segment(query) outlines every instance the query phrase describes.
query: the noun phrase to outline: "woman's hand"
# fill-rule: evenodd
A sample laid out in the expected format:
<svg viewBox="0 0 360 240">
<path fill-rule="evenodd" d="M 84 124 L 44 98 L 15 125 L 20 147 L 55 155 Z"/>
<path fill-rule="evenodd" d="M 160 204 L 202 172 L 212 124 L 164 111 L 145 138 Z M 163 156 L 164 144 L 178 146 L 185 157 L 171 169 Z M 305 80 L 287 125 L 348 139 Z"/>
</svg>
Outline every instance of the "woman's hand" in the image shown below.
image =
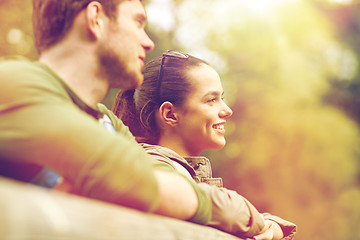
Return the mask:
<svg viewBox="0 0 360 240">
<path fill-rule="evenodd" d="M 283 238 L 283 233 L 280 226 L 276 222 L 269 220 L 264 220 L 265 224 L 265 225 L 261 233 L 253 237 L 253 239 L 258 240 L 279 240 Z"/>
</svg>

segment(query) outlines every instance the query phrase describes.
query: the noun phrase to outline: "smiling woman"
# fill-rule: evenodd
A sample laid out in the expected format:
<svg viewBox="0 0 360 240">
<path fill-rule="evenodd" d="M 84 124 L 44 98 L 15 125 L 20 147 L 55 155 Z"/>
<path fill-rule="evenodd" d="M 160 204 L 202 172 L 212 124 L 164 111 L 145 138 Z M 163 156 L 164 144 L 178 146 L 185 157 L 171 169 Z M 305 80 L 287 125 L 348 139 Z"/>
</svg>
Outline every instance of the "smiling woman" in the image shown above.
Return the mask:
<svg viewBox="0 0 360 240">
<path fill-rule="evenodd" d="M 225 145 L 225 127 L 226 119 L 232 115 L 232 110 L 224 103 L 223 98 L 224 93 L 219 75 L 214 69 L 207 65 L 203 64 L 188 70 L 187 76 L 191 84 L 191 90 L 187 96 L 183 105 L 177 107 L 170 104 L 164 104 L 160 109 L 160 118 L 166 125 L 161 128 L 166 129 L 167 124 L 171 123 L 172 127 L 168 131 L 164 131 L 163 137 L 159 140 L 159 145 L 166 146 L 174 150 L 182 156 L 196 156 L 205 150 L 221 148 Z M 171 118 L 167 117 L 168 112 L 172 114 Z"/>
<path fill-rule="evenodd" d="M 205 62 L 188 54 L 172 51 L 167 51 L 162 56 L 147 63 L 144 69 L 144 84 L 137 89 L 119 92 L 112 110 L 123 121 L 148 153 L 161 162 L 165 162 L 177 171 L 191 179 L 195 180 L 208 194 L 212 200 L 212 205 L 213 212 L 210 225 L 233 234 L 239 237 L 257 237 L 254 239 L 281 239 L 284 235 L 288 240 L 294 236 L 296 229 L 295 225 L 279 218 L 266 214 L 262 215 L 244 198 L 235 192 L 222 187 L 222 178 L 212 178 L 210 160 L 199 155 L 205 150 L 222 148 L 225 144 L 225 130 L 224 126 L 228 117 L 232 116 L 232 111 L 226 104 L 223 98 L 224 92 L 219 75 L 212 67 Z"/>
<path fill-rule="evenodd" d="M 169 117 L 176 118 L 174 125 L 178 124 L 178 109 L 186 104 L 186 98 L 194 89 L 194 84 L 189 78 L 187 70 L 199 66 L 208 65 L 204 61 L 189 55 L 173 51 L 167 51 L 162 57 L 152 60 L 145 65 L 144 72 L 144 81 L 142 85 L 134 91 L 119 92 L 118 96 L 113 107 L 113 111 L 129 126 L 131 131 L 138 137 L 140 137 L 150 143 L 157 144 L 161 139 L 162 134 L 167 132 L 162 128 L 166 127 L 158 117 L 158 110 L 162 107 L 164 111 L 168 109 L 168 105 L 162 105 L 167 102 L 171 103 L 171 108 L 168 114 L 163 120 L 167 121 Z M 136 108 L 131 111 L 125 111 L 130 107 Z M 130 117 L 130 112 L 135 114 Z M 176 113 L 172 112 L 176 109 Z"/>
</svg>

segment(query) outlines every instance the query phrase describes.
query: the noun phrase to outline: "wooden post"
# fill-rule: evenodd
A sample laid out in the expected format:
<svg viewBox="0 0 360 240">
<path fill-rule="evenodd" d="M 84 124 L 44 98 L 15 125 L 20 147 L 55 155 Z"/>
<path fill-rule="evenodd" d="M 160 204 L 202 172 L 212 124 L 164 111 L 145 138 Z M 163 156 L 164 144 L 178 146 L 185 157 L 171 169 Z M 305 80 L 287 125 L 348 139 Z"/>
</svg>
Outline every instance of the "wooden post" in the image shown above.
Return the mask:
<svg viewBox="0 0 360 240">
<path fill-rule="evenodd" d="M 21 183 L 4 178 L 0 178 L 0 240 L 56 240 L 114 240 L 178 240 L 182 239 L 191 240 L 240 240 L 234 236 L 215 229 L 213 228 L 135 210 L 95 200 L 59 192 L 54 190 L 49 190 L 27 184 Z"/>
</svg>

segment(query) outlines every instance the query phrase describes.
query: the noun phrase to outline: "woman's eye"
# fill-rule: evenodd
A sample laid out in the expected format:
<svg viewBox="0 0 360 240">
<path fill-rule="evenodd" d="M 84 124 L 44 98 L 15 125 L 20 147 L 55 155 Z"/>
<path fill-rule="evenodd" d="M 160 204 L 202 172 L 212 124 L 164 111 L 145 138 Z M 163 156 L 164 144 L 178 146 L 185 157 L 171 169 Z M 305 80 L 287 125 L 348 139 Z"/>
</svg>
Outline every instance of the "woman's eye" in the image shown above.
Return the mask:
<svg viewBox="0 0 360 240">
<path fill-rule="evenodd" d="M 210 98 L 208 102 L 216 102 L 217 99 L 216 98 L 212 98 L 211 100 Z"/>
</svg>

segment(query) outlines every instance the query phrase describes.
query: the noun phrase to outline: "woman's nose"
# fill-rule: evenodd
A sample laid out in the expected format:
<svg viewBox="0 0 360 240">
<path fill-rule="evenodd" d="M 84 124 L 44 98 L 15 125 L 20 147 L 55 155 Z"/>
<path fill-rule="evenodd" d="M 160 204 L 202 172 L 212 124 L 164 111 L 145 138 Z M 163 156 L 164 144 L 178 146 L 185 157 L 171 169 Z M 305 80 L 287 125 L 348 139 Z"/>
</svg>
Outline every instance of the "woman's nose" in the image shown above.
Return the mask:
<svg viewBox="0 0 360 240">
<path fill-rule="evenodd" d="M 225 118 L 230 117 L 232 115 L 232 111 L 230 107 L 224 103 L 224 108 L 221 110 L 219 115 L 221 116 L 219 117 Z"/>
</svg>

